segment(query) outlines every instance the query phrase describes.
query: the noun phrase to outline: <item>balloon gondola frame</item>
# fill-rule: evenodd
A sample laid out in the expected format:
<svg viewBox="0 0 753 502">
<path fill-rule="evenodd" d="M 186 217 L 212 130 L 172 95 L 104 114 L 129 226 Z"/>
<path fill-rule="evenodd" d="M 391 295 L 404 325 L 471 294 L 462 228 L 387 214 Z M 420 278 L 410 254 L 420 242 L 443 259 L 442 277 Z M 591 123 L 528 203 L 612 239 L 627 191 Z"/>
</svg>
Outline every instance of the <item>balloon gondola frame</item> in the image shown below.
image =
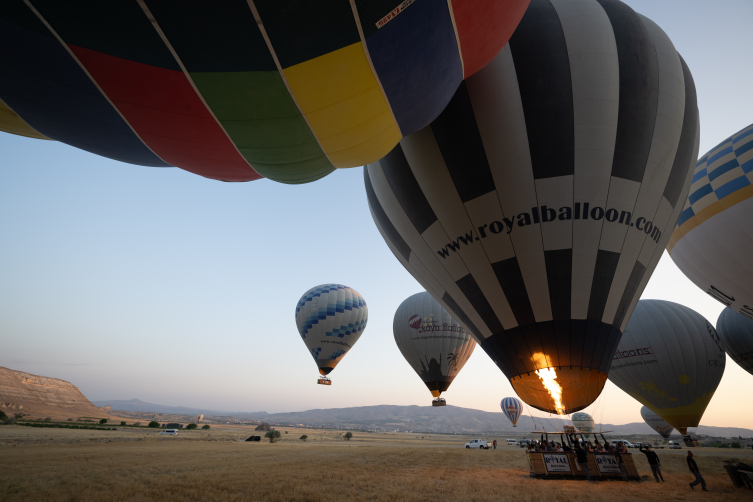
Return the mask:
<svg viewBox="0 0 753 502">
<path fill-rule="evenodd" d="M 446 406 L 446 400 L 440 397 L 436 397 L 432 402 L 432 406 L 435 407 Z"/>
<path fill-rule="evenodd" d="M 321 385 L 325 385 L 329 386 L 333 383 L 332 382 L 328 377 L 324 376 L 320 376 L 317 381 L 317 384 Z"/>
</svg>

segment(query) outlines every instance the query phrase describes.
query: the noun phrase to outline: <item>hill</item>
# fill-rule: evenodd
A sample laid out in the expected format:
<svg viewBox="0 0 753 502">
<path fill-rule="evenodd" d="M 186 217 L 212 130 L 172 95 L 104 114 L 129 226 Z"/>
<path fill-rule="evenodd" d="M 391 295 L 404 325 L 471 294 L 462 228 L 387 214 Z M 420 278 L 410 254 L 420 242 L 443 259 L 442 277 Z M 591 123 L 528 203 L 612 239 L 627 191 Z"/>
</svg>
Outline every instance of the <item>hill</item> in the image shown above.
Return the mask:
<svg viewBox="0 0 753 502">
<path fill-rule="evenodd" d="M 69 382 L 56 378 L 46 377 L 0 367 L 0 409 L 9 415 L 19 413 L 33 417 L 50 417 L 56 419 L 64 419 L 82 417 L 108 417 L 111 410 L 98 408 L 85 397 L 77 387 Z"/>
<path fill-rule="evenodd" d="M 129 400 L 106 400 L 92 401 L 95 405 L 104 407 L 109 405 L 113 409 L 132 412 L 147 412 L 177 415 L 197 415 L 202 414 L 206 415 L 225 416 L 233 413 L 225 411 L 211 410 L 179 406 L 168 406 L 145 402 L 138 399 L 131 399 Z M 253 414 L 259 416 L 266 415 L 266 412 L 256 412 Z"/>
</svg>

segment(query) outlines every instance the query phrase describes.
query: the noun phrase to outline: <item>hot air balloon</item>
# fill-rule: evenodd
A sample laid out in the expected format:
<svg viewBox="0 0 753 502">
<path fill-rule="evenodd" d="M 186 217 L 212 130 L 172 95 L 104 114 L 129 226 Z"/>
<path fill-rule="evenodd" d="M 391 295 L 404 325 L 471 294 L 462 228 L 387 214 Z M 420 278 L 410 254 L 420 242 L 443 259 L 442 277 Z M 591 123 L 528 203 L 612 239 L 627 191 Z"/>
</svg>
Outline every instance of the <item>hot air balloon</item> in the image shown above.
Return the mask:
<svg viewBox="0 0 753 502">
<path fill-rule="evenodd" d="M 365 168 L 365 185 L 373 220 L 392 252 L 419 283 L 470 331 L 510 381 L 516 393 L 526 403 L 545 412 L 565 414 L 583 409 L 594 401 L 604 386 L 611 359 L 632 310 L 660 258 L 688 191 L 697 150 L 699 130 L 695 88 L 690 72 L 662 29 L 618 0 L 533 0 L 510 42 L 492 62 L 462 84 L 446 108 L 431 125 L 407 137 L 384 158 Z"/>
<path fill-rule="evenodd" d="M 665 439 L 669 438 L 674 428 L 663 419 L 652 411 L 647 406 L 642 406 L 640 412 L 642 417 L 647 424 Z"/>
<path fill-rule="evenodd" d="M 574 427 L 579 431 L 583 432 L 586 438 L 590 438 L 590 433 L 594 432 L 594 421 L 592 417 L 588 414 L 583 412 L 577 412 L 572 415 L 571 419 Z"/>
<path fill-rule="evenodd" d="M 265 177 L 285 183 L 304 183 L 318 179 L 338 168 L 353 167 L 377 160 L 390 151 L 402 137 L 424 127 L 442 111 L 462 80 L 487 64 L 507 42 L 530 0 L 483 1 L 479 0 L 376 2 L 367 0 L 306 2 L 297 0 L 75 0 L 62 3 L 54 0 L 4 0 L 0 6 L 0 101 L 0 130 L 25 136 L 57 140 L 103 156 L 138 165 L 180 168 L 209 178 L 226 181 L 247 181 Z"/>
<path fill-rule="evenodd" d="M 517 423 L 522 413 L 523 405 L 519 399 L 512 397 L 507 397 L 502 400 L 500 405 L 504 414 L 510 421 L 513 425 L 513 427 L 517 427 Z"/>
<path fill-rule="evenodd" d="M 684 435 L 688 428 L 697 426 L 723 375 L 726 359 L 722 342 L 713 326 L 698 313 L 682 305 L 662 300 L 640 300 L 636 306 L 611 363 L 609 378 L 613 383 L 647 407 Z"/>
<path fill-rule="evenodd" d="M 321 384 L 331 385 L 331 381 L 326 377 L 335 367 L 362 335 L 368 320 L 368 308 L 362 296 L 351 288 L 338 284 L 323 284 L 307 291 L 297 303 L 295 317 L 299 332 L 307 348 L 315 360 L 322 378 L 317 381 Z"/>
<path fill-rule="evenodd" d="M 724 140 L 698 160 L 692 180 L 691 188 L 682 212 L 667 247 L 670 256 L 678 267 L 691 281 L 708 294 L 731 309 L 753 319 L 753 221 L 750 216 L 753 210 L 753 124 Z"/>
<path fill-rule="evenodd" d="M 472 353 L 476 345 L 467 329 L 459 323 L 438 303 L 426 291 L 412 295 L 403 301 L 396 311 L 393 322 L 393 331 L 396 343 L 402 354 L 426 385 L 435 399 L 432 406 L 446 406 L 445 400 L 440 398 L 441 393 L 447 390 Z"/>
<path fill-rule="evenodd" d="M 753 318 L 736 312 L 729 308 L 725 308 L 722 312 L 719 317 L 716 325 L 717 331 L 723 341 L 727 354 L 739 365 L 749 373 L 753 375 Z"/>
</svg>

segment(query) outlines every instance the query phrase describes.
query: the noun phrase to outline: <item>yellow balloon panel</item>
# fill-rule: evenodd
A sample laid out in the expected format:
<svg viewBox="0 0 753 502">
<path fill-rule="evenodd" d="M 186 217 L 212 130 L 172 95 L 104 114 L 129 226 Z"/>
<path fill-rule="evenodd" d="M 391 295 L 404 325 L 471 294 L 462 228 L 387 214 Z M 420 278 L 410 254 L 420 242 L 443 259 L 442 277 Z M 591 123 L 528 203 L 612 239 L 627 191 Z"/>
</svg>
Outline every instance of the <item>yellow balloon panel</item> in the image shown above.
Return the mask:
<svg viewBox="0 0 753 502">
<path fill-rule="evenodd" d="M 46 136 L 42 135 L 31 127 L 12 110 L 1 101 L 0 102 L 0 131 L 31 138 L 50 140 Z"/>
<path fill-rule="evenodd" d="M 335 167 L 352 167 L 352 159 L 359 158 L 361 163 L 373 162 L 386 155 L 399 140 L 401 134 L 382 91 L 372 71 L 360 42 L 283 70 L 291 90 L 327 156 Z"/>
</svg>

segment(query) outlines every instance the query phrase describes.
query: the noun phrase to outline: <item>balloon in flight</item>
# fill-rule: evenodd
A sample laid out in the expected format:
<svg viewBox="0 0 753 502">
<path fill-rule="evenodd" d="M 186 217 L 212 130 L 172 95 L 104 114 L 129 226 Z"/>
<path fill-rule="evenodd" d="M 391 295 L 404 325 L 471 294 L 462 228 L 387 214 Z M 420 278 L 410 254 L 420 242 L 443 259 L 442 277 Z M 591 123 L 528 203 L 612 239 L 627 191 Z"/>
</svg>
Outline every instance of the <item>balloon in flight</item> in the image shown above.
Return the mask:
<svg viewBox="0 0 753 502">
<path fill-rule="evenodd" d="M 674 428 L 658 415 L 645 406 L 642 406 L 640 412 L 642 417 L 647 424 L 665 439 L 669 438 Z"/>
<path fill-rule="evenodd" d="M 577 412 L 572 415 L 571 419 L 574 427 L 579 430 L 583 432 L 585 437 L 589 438 L 591 433 L 594 431 L 594 427 L 595 423 L 593 419 L 589 414 L 582 412 Z"/>
<path fill-rule="evenodd" d="M 314 359 L 321 375 L 328 375 L 359 339 L 365 329 L 368 319 L 368 307 L 362 296 L 351 288 L 338 284 L 325 284 L 309 289 L 297 303 L 295 317 L 298 330 L 307 348 Z"/>
<path fill-rule="evenodd" d="M 99 155 L 140 166 L 177 167 L 202 176 L 223 181 L 248 181 L 265 177 L 284 183 L 305 183 L 321 178 L 337 168 L 360 166 L 385 156 L 402 137 L 424 127 L 442 111 L 462 80 L 487 64 L 506 43 L 528 5 L 528 0 L 493 2 L 462 0 L 413 2 L 250 0 L 80 0 L 64 2 L 53 0 L 4 0 L 0 6 L 0 57 L 0 130 L 28 137 L 57 140 Z"/>
<path fill-rule="evenodd" d="M 632 315 L 611 363 L 609 379 L 684 435 L 688 428 L 697 426 L 723 375 L 726 360 L 723 342 L 712 325 L 698 313 L 682 305 L 662 300 L 640 300 Z"/>
<path fill-rule="evenodd" d="M 667 247 L 668 252 L 677 266 L 691 281 L 708 294 L 731 309 L 749 317 L 753 316 L 753 210 L 753 123 L 724 140 L 698 160 L 692 180 L 690 192 L 684 203 L 684 207 Z"/>
<path fill-rule="evenodd" d="M 401 303 L 394 316 L 393 325 L 394 338 L 402 354 L 430 391 L 433 397 L 439 398 L 442 392 L 446 391 L 471 355 L 476 345 L 468 330 L 455 319 L 435 300 L 426 291 L 411 296 Z"/>
<path fill-rule="evenodd" d="M 517 423 L 522 413 L 523 409 L 523 405 L 519 399 L 512 397 L 507 397 L 502 400 L 500 405 L 504 414 L 510 421 L 513 425 L 513 427 L 517 427 Z"/>
<path fill-rule="evenodd" d="M 533 0 L 508 44 L 490 64 L 462 83 L 447 107 L 431 125 L 407 137 L 385 157 L 365 168 L 365 184 L 373 220 L 392 252 L 420 284 L 475 336 L 478 342 L 508 378 L 518 396 L 529 405 L 546 412 L 568 414 L 583 409 L 595 400 L 605 384 L 611 359 L 635 305 L 662 255 L 689 189 L 698 148 L 699 127 L 696 93 L 691 73 L 665 33 L 657 25 L 617 0 Z"/>
<path fill-rule="evenodd" d="M 718 318 L 716 327 L 719 334 L 723 341 L 727 354 L 739 365 L 753 376 L 753 319 L 749 316 L 734 311 L 730 308 L 725 308 Z"/>
</svg>

